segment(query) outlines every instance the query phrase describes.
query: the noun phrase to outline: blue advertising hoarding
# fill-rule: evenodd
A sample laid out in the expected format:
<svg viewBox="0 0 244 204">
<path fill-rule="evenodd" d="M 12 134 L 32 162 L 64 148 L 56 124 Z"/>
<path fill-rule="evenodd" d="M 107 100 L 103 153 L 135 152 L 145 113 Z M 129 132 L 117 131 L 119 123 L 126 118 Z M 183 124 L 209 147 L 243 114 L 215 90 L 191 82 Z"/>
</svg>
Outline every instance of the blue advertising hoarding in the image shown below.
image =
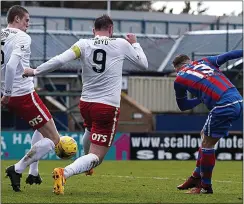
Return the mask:
<svg viewBox="0 0 244 204">
<path fill-rule="evenodd" d="M 29 150 L 31 146 L 31 140 L 33 132 L 29 132 L 23 131 L 24 132 L 16 131 L 1 131 L 1 160 L 9 160 L 13 159 L 18 160 L 22 158 Z M 111 147 L 104 160 L 125 160 L 130 158 L 130 141 L 129 134 L 125 133 L 117 133 L 114 139 L 113 145 Z M 83 132 L 60 132 L 61 135 L 65 135 L 73 137 L 76 141 L 78 145 L 78 151 L 74 159 L 79 157 L 83 155 L 83 140 L 82 142 Z M 53 150 L 42 159 L 49 160 L 54 160 L 59 159 Z"/>
</svg>

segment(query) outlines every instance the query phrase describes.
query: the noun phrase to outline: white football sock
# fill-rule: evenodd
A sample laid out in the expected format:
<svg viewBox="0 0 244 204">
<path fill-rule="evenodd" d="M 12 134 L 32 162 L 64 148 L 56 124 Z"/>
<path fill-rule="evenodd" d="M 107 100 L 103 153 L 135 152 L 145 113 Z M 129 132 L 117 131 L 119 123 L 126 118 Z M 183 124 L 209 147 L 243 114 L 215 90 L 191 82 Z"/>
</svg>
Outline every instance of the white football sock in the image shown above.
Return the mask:
<svg viewBox="0 0 244 204">
<path fill-rule="evenodd" d="M 48 138 L 44 138 L 42 139 L 33 145 L 33 146 L 29 151 L 19 162 L 15 164 L 15 169 L 16 173 L 22 173 L 27 167 L 28 166 L 32 163 L 37 161 L 47 154 L 49 152 L 54 149 L 55 145 L 54 145 L 53 141 Z"/>
<path fill-rule="evenodd" d="M 86 128 L 85 131 L 85 133 L 83 135 L 83 143 L 84 153 L 85 155 L 89 153 L 90 146 L 91 142 L 90 141 L 90 130 L 89 132 Z"/>
<path fill-rule="evenodd" d="M 67 178 L 73 175 L 80 174 L 89 170 L 99 165 L 99 159 L 96 154 L 90 153 L 88 154 L 83 156 L 76 159 L 73 163 L 69 165 L 64 168 L 64 177 Z"/>
<path fill-rule="evenodd" d="M 38 161 L 36 162 L 32 162 L 34 163 L 30 164 L 29 170 L 29 174 L 34 175 L 32 176 L 37 176 L 38 174 Z M 34 147 L 32 146 L 43 138 L 42 134 L 37 130 L 36 130 L 33 135 L 32 137 L 31 146 L 32 147 Z"/>
</svg>

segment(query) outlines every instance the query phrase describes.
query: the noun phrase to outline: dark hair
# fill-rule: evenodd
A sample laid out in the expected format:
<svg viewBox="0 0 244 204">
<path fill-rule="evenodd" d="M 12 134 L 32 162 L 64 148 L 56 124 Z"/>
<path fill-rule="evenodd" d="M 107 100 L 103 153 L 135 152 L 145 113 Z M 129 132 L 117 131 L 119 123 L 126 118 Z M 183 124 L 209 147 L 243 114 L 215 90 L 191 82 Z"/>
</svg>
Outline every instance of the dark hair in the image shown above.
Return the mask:
<svg viewBox="0 0 244 204">
<path fill-rule="evenodd" d="M 173 66 L 176 67 L 182 63 L 188 60 L 190 60 L 190 58 L 186 55 L 183 54 L 176 56 L 173 61 Z"/>
<path fill-rule="evenodd" d="M 26 13 L 30 13 L 23 7 L 18 5 L 16 5 L 12 6 L 8 11 L 7 16 L 7 22 L 9 23 L 13 23 L 14 21 L 15 16 L 19 16 L 20 19 L 22 19 Z"/>
<path fill-rule="evenodd" d="M 107 15 L 106 14 L 102 15 L 102 16 L 95 19 L 94 26 L 95 30 L 108 30 L 109 27 L 113 26 L 113 22 L 111 18 Z"/>
</svg>

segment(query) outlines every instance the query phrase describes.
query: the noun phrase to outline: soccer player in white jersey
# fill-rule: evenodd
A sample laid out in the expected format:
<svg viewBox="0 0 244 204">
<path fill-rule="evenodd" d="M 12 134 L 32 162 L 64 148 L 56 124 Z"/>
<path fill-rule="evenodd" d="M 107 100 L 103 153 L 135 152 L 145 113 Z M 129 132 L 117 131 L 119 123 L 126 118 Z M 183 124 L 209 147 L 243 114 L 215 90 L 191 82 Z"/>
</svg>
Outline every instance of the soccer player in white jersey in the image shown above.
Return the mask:
<svg viewBox="0 0 244 204">
<path fill-rule="evenodd" d="M 90 146 L 86 147 L 87 154 L 77 159 L 71 164 L 63 168 L 55 168 L 53 172 L 54 184 L 54 193 L 59 194 L 64 194 L 64 184 L 69 177 L 86 172 L 101 164 L 113 141 L 117 126 L 120 110 L 120 102 L 122 78 L 122 69 L 124 60 L 127 59 L 143 69 L 148 69 L 148 61 L 140 45 L 136 40 L 135 34 L 127 34 L 126 39 L 118 38 L 112 38 L 113 30 L 113 22 L 109 16 L 103 15 L 95 20 L 93 32 L 95 37 L 91 39 L 81 39 L 70 48 L 63 53 L 51 59 L 45 63 L 34 69 L 29 68 L 25 69 L 23 76 L 37 76 L 58 68 L 72 60 L 80 58 L 82 63 L 82 75 L 83 87 L 79 106 L 81 115 L 84 119 L 86 129 L 84 134 L 84 138 L 89 138 L 91 143 Z"/>
<path fill-rule="evenodd" d="M 1 99 L 1 104 L 7 107 L 12 112 L 23 118 L 27 122 L 30 124 L 35 131 L 32 140 L 32 146 L 30 150 L 20 161 L 6 169 L 6 175 L 10 178 L 12 187 L 14 191 L 20 191 L 20 180 L 22 172 L 30 165 L 29 175 L 26 180 L 26 183 L 31 184 L 35 183 L 39 185 L 42 181 L 38 172 L 37 161 L 49 152 L 54 149 L 55 145 L 59 143 L 59 135 L 51 115 L 50 113 L 37 94 L 34 90 L 33 78 L 23 78 L 22 75 L 24 68 L 29 66 L 30 57 L 31 51 L 30 52 L 31 39 L 29 35 L 25 33 L 29 25 L 29 14 L 27 10 L 21 6 L 15 5 L 10 8 L 7 15 L 8 27 L 1 30 L 1 94 L 3 95 Z"/>
</svg>

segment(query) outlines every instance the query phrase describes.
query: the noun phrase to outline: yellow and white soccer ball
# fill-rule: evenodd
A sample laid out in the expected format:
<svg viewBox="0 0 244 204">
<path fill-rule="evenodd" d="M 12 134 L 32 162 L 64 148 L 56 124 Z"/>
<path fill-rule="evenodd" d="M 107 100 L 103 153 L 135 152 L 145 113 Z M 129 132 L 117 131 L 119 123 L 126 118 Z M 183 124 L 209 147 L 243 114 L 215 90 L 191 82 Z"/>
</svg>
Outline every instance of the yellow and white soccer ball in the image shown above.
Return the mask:
<svg viewBox="0 0 244 204">
<path fill-rule="evenodd" d="M 77 143 L 72 137 L 66 136 L 61 136 L 60 138 L 60 142 L 55 147 L 55 152 L 58 157 L 62 159 L 69 159 L 73 157 L 77 153 L 78 149 Z"/>
</svg>

